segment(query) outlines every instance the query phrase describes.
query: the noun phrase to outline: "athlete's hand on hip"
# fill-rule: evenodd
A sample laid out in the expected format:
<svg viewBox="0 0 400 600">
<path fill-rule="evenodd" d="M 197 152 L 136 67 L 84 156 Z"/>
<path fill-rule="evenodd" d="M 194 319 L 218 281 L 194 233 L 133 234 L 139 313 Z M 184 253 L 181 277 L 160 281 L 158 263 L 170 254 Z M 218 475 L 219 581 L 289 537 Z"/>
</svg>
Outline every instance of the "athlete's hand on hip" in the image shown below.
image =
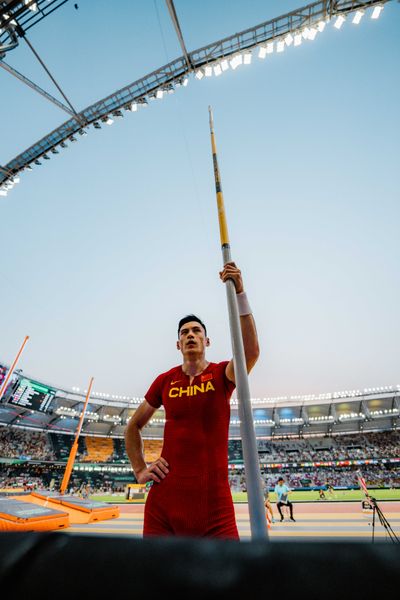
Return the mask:
<svg viewBox="0 0 400 600">
<path fill-rule="evenodd" d="M 146 483 L 150 481 L 154 481 L 158 483 L 163 479 L 164 479 L 169 472 L 169 466 L 166 460 L 162 456 L 155 461 L 156 462 L 151 463 L 148 467 L 144 468 L 137 472 L 135 474 L 137 481 L 140 485 Z"/>
<path fill-rule="evenodd" d="M 244 292 L 244 287 L 241 272 L 234 262 L 229 262 L 224 265 L 223 270 L 219 274 L 221 279 L 224 283 L 228 279 L 232 279 L 234 283 L 237 294 Z"/>
</svg>

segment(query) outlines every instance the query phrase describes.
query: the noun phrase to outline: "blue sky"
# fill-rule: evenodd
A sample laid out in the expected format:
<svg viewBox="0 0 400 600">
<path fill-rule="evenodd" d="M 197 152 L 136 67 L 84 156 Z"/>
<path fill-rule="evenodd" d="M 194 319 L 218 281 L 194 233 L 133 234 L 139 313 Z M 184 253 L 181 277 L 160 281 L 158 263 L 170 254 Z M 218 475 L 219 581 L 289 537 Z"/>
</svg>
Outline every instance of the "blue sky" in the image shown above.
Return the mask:
<svg viewBox="0 0 400 600">
<path fill-rule="evenodd" d="M 1 312 L 0 361 L 10 364 L 26 334 L 31 336 L 19 364 L 26 374 L 60 386 L 85 388 L 93 375 L 95 391 L 142 397 L 156 375 L 181 361 L 175 346 L 177 320 L 192 311 L 205 320 L 211 340 L 208 360 L 230 359 L 231 352 L 225 290 L 218 276 L 221 258 L 208 124 L 208 104 L 213 105 L 218 153 L 233 257 L 241 268 L 260 337 L 261 356 L 250 377 L 251 394 L 256 397 L 317 393 L 400 383 L 398 352 L 400 295 L 398 226 L 400 213 L 398 183 L 400 5 L 389 1 L 377 22 L 366 16 L 358 26 L 347 21 L 339 32 L 330 25 L 314 40 L 261 60 L 255 55 L 251 64 L 199 81 L 192 77 L 187 87 L 98 131 L 91 128 L 89 135 L 33 171 L 1 201 Z M 165 3 L 160 0 L 111 2 L 80 0 L 76 11 L 71 1 L 28 32 L 28 38 L 78 111 L 182 54 Z M 174 1 L 188 51 L 303 6 L 299 1 Z M 5 163 L 65 121 L 67 115 L 1 69 L 0 165 Z M 57 91 L 23 42 L 4 60 L 57 97 Z"/>
</svg>

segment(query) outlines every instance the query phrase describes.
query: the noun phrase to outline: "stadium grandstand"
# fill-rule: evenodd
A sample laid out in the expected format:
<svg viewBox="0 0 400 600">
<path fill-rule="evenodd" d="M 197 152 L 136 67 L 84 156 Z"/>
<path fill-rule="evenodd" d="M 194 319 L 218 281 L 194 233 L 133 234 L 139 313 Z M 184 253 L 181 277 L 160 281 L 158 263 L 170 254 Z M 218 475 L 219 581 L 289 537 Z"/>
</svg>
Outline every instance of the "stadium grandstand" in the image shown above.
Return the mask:
<svg viewBox="0 0 400 600">
<path fill-rule="evenodd" d="M 278 477 L 283 475 L 293 490 L 313 490 L 330 485 L 337 489 L 357 489 L 360 471 L 370 488 L 400 488 L 400 457 L 399 406 L 400 386 L 345 391 L 315 395 L 251 399 L 261 472 L 266 485 L 273 489 Z M 86 390 L 65 390 L 38 380 L 19 371 L 13 374 L 0 405 L 0 488 L 16 487 L 58 489 L 62 478 L 84 405 Z M 85 415 L 70 485 L 70 492 L 77 492 L 84 483 L 95 493 L 123 493 L 128 483 L 136 483 L 125 449 L 124 432 L 128 420 L 142 401 L 141 397 L 130 397 L 94 392 L 90 398 Z M 228 453 L 231 488 L 233 492 L 246 491 L 237 397 L 231 400 L 231 415 Z M 145 458 L 149 464 L 161 454 L 165 412 L 161 408 L 143 430 Z M 0 367 L 0 385 L 10 367 L 2 363 Z"/>
</svg>

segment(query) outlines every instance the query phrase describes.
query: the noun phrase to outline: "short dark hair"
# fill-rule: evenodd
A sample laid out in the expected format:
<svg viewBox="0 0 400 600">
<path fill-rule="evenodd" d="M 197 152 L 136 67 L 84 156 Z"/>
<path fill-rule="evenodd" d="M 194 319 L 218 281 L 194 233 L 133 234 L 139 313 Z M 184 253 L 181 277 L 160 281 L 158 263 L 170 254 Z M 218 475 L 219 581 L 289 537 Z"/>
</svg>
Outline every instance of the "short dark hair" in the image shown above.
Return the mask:
<svg viewBox="0 0 400 600">
<path fill-rule="evenodd" d="M 181 319 L 179 322 L 178 327 L 178 338 L 179 336 L 180 330 L 183 325 L 189 322 L 194 321 L 199 323 L 204 329 L 204 330 L 207 337 L 207 332 L 206 327 L 199 317 L 193 314 L 189 314 Z"/>
<path fill-rule="evenodd" d="M 278 483 L 280 481 L 284 481 L 284 478 L 283 477 L 279 477 L 278 479 Z"/>
</svg>

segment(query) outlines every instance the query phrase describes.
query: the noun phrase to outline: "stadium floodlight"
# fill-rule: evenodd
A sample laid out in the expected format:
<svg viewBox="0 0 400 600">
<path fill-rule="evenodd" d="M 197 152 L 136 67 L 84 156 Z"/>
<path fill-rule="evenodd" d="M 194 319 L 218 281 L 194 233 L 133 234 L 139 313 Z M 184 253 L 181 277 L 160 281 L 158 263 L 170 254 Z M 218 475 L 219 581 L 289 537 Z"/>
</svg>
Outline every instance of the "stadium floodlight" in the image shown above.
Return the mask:
<svg viewBox="0 0 400 600">
<path fill-rule="evenodd" d="M 296 33 L 294 37 L 294 46 L 298 46 L 301 45 L 302 41 L 302 34 L 300 33 Z"/>
<path fill-rule="evenodd" d="M 214 66 L 214 72 L 215 76 L 218 76 L 222 74 L 222 69 L 220 65 L 221 64 L 218 64 Z"/>
<path fill-rule="evenodd" d="M 48 160 L 50 160 L 50 157 L 46 154 L 44 154 L 43 157 L 43 159 Z"/>
<path fill-rule="evenodd" d="M 285 42 L 282 40 L 281 40 L 277 42 L 277 52 L 279 53 L 284 51 L 285 46 Z"/>
<path fill-rule="evenodd" d="M 129 109 L 132 112 L 136 112 L 138 109 L 138 105 L 135 101 L 130 104 Z"/>
<path fill-rule="evenodd" d="M 243 56 L 243 60 L 244 64 L 251 64 L 252 58 L 252 53 L 250 52 L 245 52 Z"/>
<path fill-rule="evenodd" d="M 24 170 L 28 171 L 32 171 L 33 170 L 31 166 L 29 165 L 27 165 Z"/>
<path fill-rule="evenodd" d="M 77 140 L 73 135 L 69 137 L 69 140 L 72 142 L 76 142 Z"/>
<path fill-rule="evenodd" d="M 24 3 L 31 11 L 36 12 L 38 9 L 37 3 L 35 2 L 34 2 L 30 4 L 31 0 L 24 0 Z"/>
<path fill-rule="evenodd" d="M 37 159 L 34 161 L 34 164 L 39 165 L 43 164 Z"/>
<path fill-rule="evenodd" d="M 200 80 L 204 77 L 204 73 L 202 69 L 200 69 L 196 71 L 195 77 Z"/>
<path fill-rule="evenodd" d="M 260 46 L 259 51 L 258 57 L 262 59 L 264 59 L 266 57 L 267 51 L 266 47 L 264 46 Z"/>
<path fill-rule="evenodd" d="M 236 55 L 229 61 L 231 67 L 234 71 L 240 64 L 242 64 L 243 59 L 241 55 Z"/>
<path fill-rule="evenodd" d="M 101 129 L 101 125 L 96 121 L 94 122 L 93 123 L 94 128 L 99 129 Z"/>
<path fill-rule="evenodd" d="M 5 189 L 0 188 L 0 196 L 5 196 L 3 197 L 7 196 L 7 192 L 8 193 Z"/>
<path fill-rule="evenodd" d="M 16 176 L 14 176 L 13 181 L 15 184 L 19 183 L 20 181 L 20 177 Z"/>
<path fill-rule="evenodd" d="M 310 30 L 308 27 L 304 27 L 306 28 L 302 31 L 302 35 L 304 39 L 308 39 L 309 38 L 309 34 Z"/>
<path fill-rule="evenodd" d="M 267 54 L 269 54 L 273 53 L 274 49 L 274 42 L 269 42 L 268 44 L 267 42 L 266 51 L 267 49 Z"/>
<path fill-rule="evenodd" d="M 208 77 L 212 76 L 212 67 L 209 65 L 208 64 L 205 68 L 205 76 Z"/>
<path fill-rule="evenodd" d="M 309 31 L 309 35 L 308 40 L 309 38 L 312 42 L 314 40 L 318 32 L 318 30 L 316 28 L 312 27 Z"/>
<path fill-rule="evenodd" d="M 80 129 L 78 133 L 79 133 L 79 135 L 83 136 L 87 136 L 87 133 L 85 129 Z"/>
<path fill-rule="evenodd" d="M 56 148 L 52 148 L 51 151 L 53 154 L 58 154 L 59 152 Z"/>
<path fill-rule="evenodd" d="M 156 98 L 158 99 L 162 99 L 164 94 L 164 91 L 161 89 L 160 89 L 156 91 Z"/>
<path fill-rule="evenodd" d="M 317 23 L 317 27 L 318 31 L 322 33 L 324 31 L 326 24 L 326 22 L 322 20 Z"/>
<path fill-rule="evenodd" d="M 361 20 L 365 13 L 365 11 L 363 10 L 357 10 L 354 15 L 352 22 L 354 24 L 359 24 Z"/>
<path fill-rule="evenodd" d="M 110 116 L 108 116 L 101 120 L 104 122 L 108 125 L 112 125 L 114 121 L 113 120 Z"/>
<path fill-rule="evenodd" d="M 378 19 L 384 7 L 382 6 L 384 5 L 378 5 L 374 7 L 374 8 L 371 15 L 371 19 Z"/>
<path fill-rule="evenodd" d="M 66 143 L 65 142 L 61 142 L 60 145 L 60 147 L 65 148 L 67 148 L 68 147 Z"/>
<path fill-rule="evenodd" d="M 336 20 L 334 24 L 334 26 L 336 29 L 340 29 L 345 21 L 346 19 L 346 17 L 342 15 L 339 15 Z"/>
<path fill-rule="evenodd" d="M 288 33 L 284 40 L 287 46 L 289 46 L 293 43 L 294 39 L 291 33 Z"/>
<path fill-rule="evenodd" d="M 221 61 L 221 67 L 222 71 L 225 71 L 229 69 L 229 65 L 228 60 L 225 59 Z"/>
<path fill-rule="evenodd" d="M 182 84 L 185 88 L 187 86 L 189 82 L 189 78 L 188 77 L 184 77 L 184 79 L 182 80 Z"/>
</svg>

